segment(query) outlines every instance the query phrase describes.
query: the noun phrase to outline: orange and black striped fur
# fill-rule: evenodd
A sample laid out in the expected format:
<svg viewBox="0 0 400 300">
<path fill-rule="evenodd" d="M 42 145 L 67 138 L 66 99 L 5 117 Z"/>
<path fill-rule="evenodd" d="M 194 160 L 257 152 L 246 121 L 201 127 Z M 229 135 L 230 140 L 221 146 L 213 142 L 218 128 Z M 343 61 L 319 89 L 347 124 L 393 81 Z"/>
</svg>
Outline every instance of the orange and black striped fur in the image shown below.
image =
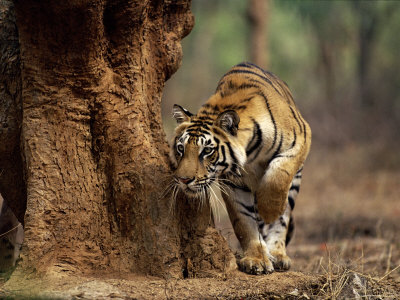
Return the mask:
<svg viewBox="0 0 400 300">
<path fill-rule="evenodd" d="M 250 63 L 242 63 L 233 67 L 222 77 L 215 92 L 201 108 L 195 116 L 178 105 L 174 105 L 173 114 L 178 123 L 171 149 L 171 159 L 176 168 L 174 176 L 177 186 L 189 196 L 201 198 L 210 194 L 213 182 L 220 187 L 234 230 L 243 250 L 244 256 L 239 263 L 239 267 L 245 272 L 255 274 L 268 273 L 276 269 L 289 269 L 290 260 L 286 253 L 286 245 L 290 240 L 293 230 L 292 212 L 300 185 L 302 167 L 311 146 L 311 129 L 298 111 L 288 86 L 274 75 Z"/>
</svg>

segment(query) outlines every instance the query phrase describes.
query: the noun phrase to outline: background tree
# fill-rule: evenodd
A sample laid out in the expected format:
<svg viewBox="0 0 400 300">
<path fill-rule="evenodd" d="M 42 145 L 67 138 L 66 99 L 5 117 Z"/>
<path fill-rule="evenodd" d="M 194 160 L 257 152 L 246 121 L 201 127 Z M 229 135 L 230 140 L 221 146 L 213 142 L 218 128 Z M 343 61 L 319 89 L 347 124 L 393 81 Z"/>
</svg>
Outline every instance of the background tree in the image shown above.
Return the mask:
<svg viewBox="0 0 400 300">
<path fill-rule="evenodd" d="M 247 9 L 249 24 L 250 37 L 249 45 L 250 61 L 266 69 L 267 69 L 268 65 L 268 48 L 267 43 L 268 39 L 267 32 L 268 34 L 267 26 L 269 2 L 268 0 L 248 0 L 248 9 Z"/>
</svg>

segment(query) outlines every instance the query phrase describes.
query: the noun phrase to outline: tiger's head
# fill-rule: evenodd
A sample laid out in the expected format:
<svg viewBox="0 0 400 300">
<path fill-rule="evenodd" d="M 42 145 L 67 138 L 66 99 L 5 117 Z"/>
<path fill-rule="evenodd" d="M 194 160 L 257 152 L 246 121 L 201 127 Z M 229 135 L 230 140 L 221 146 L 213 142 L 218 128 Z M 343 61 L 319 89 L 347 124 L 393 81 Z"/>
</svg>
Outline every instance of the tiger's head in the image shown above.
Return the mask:
<svg viewBox="0 0 400 300">
<path fill-rule="evenodd" d="M 211 114 L 204 114 L 194 115 L 185 109 L 178 105 L 174 105 L 173 110 L 173 115 L 178 124 L 171 145 L 170 157 L 175 168 L 174 177 L 175 184 L 188 196 L 195 197 L 208 192 L 212 183 L 219 177 L 224 176 L 238 176 L 246 158 L 245 150 L 240 145 L 237 137 L 237 133 L 240 119 L 237 113 L 233 110 L 228 110 Z"/>
</svg>

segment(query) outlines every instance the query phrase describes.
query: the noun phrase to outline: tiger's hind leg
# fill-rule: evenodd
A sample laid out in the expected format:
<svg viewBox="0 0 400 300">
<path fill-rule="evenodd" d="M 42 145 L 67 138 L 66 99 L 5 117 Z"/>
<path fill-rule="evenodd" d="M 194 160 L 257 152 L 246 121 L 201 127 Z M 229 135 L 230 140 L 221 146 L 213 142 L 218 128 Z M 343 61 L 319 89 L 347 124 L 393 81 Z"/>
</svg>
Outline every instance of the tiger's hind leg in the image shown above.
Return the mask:
<svg viewBox="0 0 400 300">
<path fill-rule="evenodd" d="M 274 257 L 273 264 L 275 270 L 289 270 L 291 263 L 291 261 L 286 252 L 286 238 L 289 232 L 289 223 L 291 219 L 291 210 L 288 204 L 287 207 L 283 215 L 280 216 L 278 220 L 266 226 L 268 227 L 267 234 L 265 240 L 270 253 Z"/>
<path fill-rule="evenodd" d="M 290 241 L 293 234 L 294 226 L 293 218 L 292 213 L 299 190 L 301 181 L 301 170 L 299 170 L 293 179 L 292 184 L 289 191 L 288 198 L 288 202 L 284 212 L 277 220 L 267 226 L 267 231 L 265 239 L 266 243 L 271 255 L 274 257 L 274 266 L 275 270 L 289 270 L 291 263 L 291 261 L 286 252 L 286 247 Z"/>
</svg>

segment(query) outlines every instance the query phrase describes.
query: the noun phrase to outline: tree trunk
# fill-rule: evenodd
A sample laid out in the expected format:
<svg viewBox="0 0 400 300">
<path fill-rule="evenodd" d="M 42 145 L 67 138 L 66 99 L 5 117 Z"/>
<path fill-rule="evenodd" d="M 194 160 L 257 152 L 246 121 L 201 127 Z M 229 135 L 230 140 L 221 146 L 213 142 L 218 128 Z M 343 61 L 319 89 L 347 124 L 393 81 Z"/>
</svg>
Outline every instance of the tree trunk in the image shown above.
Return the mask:
<svg viewBox="0 0 400 300">
<path fill-rule="evenodd" d="M 171 173 L 167 155 L 168 149 L 161 121 L 161 94 L 165 81 L 177 70 L 182 57 L 180 41 L 193 27 L 193 18 L 190 12 L 190 0 L 168 1 L 105 1 L 43 1 L 17 0 L 15 5 L 21 53 L 22 105 L 12 103 L 16 114 L 12 145 L 19 146 L 17 128 L 21 128 L 21 157 L 21 163 L 6 167 L 5 173 L 25 174 L 26 198 L 20 195 L 16 198 L 20 208 L 26 202 L 25 223 L 25 238 L 21 270 L 33 269 L 41 272 L 71 274 L 104 271 L 132 272 L 164 276 L 169 274 L 175 277 L 183 277 L 182 271 L 199 250 L 188 247 L 195 236 L 211 236 L 212 245 L 232 261 L 224 241 L 211 229 L 207 229 L 210 216 L 209 209 L 193 210 L 188 214 L 195 219 L 190 222 L 184 211 L 191 209 L 187 202 L 179 202 L 177 215 L 169 212 L 170 197 L 165 195 Z M 209 262 L 213 255 L 206 256 L 202 259 Z M 1 111 L 3 117 L 10 113 Z M 210 263 L 211 268 L 218 264 Z"/>
<path fill-rule="evenodd" d="M 370 67 L 372 55 L 372 50 L 376 35 L 377 31 L 377 15 L 370 10 L 367 10 L 368 6 L 363 7 L 364 5 L 360 3 L 357 3 L 359 18 L 360 18 L 358 32 L 359 53 L 357 63 L 357 68 L 358 80 L 360 95 L 361 103 L 362 107 L 369 109 L 373 106 L 374 102 L 374 96 L 371 92 L 371 88 L 369 83 L 369 79 Z"/>
<path fill-rule="evenodd" d="M 319 60 L 322 71 L 322 76 L 324 80 L 325 94 L 326 99 L 328 104 L 335 107 L 336 106 L 335 99 L 336 80 L 335 75 L 334 69 L 335 61 L 334 53 L 332 50 L 333 48 L 330 41 L 323 36 L 323 32 L 317 30 L 317 42 L 319 49 Z"/>
<path fill-rule="evenodd" d="M 269 1 L 265 0 L 248 0 L 248 8 L 247 13 L 250 26 L 250 40 L 249 45 L 250 61 L 266 69 L 268 68 L 267 29 L 266 25 L 268 18 L 268 9 Z"/>
</svg>

